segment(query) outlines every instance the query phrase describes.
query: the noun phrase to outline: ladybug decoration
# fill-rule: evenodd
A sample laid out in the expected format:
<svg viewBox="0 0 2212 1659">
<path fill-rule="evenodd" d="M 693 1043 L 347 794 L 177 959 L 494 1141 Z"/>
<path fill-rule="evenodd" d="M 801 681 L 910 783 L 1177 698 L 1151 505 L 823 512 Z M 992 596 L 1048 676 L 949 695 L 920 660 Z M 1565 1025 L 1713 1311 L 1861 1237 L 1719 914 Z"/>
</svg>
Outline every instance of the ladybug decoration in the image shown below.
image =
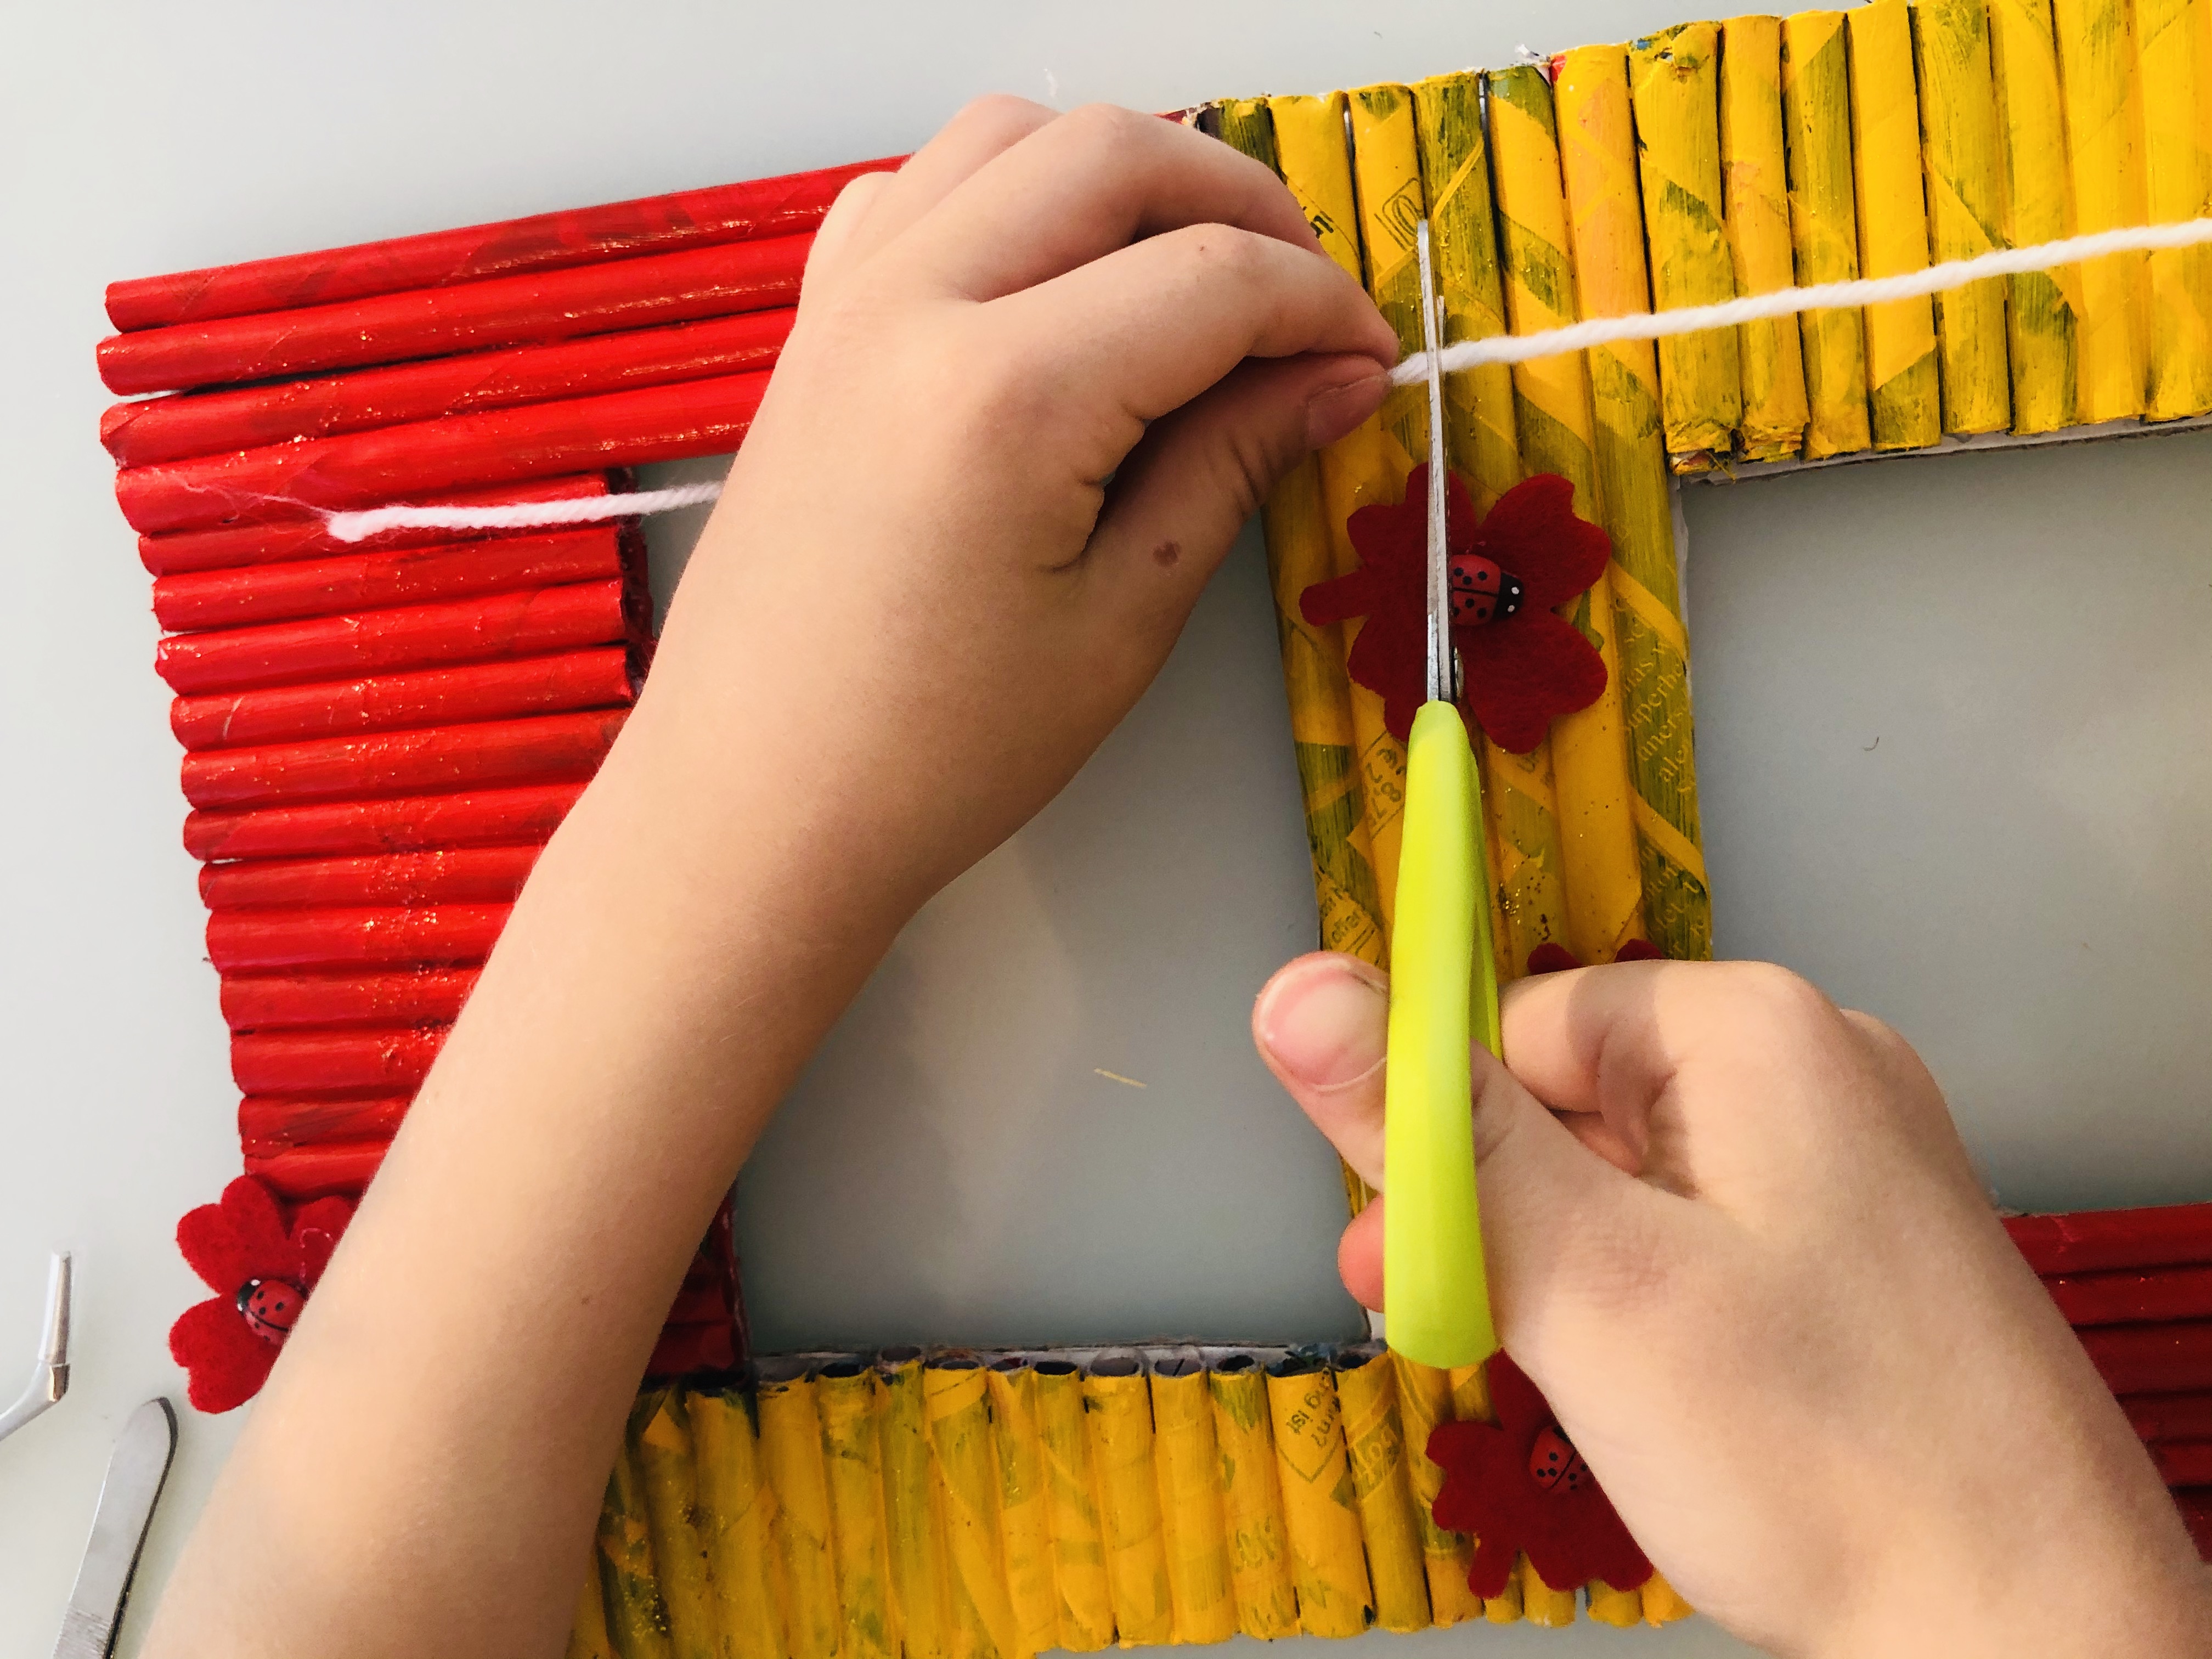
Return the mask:
<svg viewBox="0 0 2212 1659">
<path fill-rule="evenodd" d="M 1559 1495 L 1579 1491 L 1593 1480 L 1586 1462 L 1554 1424 L 1547 1425 L 1536 1436 L 1529 1455 L 1529 1474 L 1540 1488 Z"/>
<path fill-rule="evenodd" d="M 1473 627 L 1515 616 L 1522 607 L 1526 592 L 1521 579 L 1504 571 L 1498 563 L 1480 553 L 1461 552 L 1449 556 L 1448 566 L 1451 624 L 1455 627 Z"/>
<path fill-rule="evenodd" d="M 248 1279 L 236 1292 L 236 1304 L 248 1327 L 264 1343 L 281 1346 L 294 1328 L 306 1299 L 306 1291 L 287 1279 L 272 1278 Z"/>
</svg>

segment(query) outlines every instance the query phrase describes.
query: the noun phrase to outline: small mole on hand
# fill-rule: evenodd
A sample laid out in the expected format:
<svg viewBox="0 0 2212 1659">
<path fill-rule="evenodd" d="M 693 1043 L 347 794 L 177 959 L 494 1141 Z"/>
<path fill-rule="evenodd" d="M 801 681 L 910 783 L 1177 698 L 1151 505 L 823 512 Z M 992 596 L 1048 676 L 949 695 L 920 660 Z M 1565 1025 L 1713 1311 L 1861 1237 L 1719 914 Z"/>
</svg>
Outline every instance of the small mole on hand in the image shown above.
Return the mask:
<svg viewBox="0 0 2212 1659">
<path fill-rule="evenodd" d="M 1172 567 L 1177 563 L 1181 556 L 1180 544 L 1172 538 L 1162 542 L 1153 550 L 1152 556 L 1156 563 L 1164 568 Z"/>
</svg>

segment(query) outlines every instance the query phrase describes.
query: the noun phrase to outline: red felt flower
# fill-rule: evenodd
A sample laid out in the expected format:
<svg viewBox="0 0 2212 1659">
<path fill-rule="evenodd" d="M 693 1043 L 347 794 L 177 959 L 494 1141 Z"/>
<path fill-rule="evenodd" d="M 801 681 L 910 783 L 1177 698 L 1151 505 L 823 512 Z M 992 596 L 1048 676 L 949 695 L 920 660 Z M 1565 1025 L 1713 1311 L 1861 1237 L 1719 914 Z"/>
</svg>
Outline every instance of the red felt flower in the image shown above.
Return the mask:
<svg viewBox="0 0 2212 1659">
<path fill-rule="evenodd" d="M 1603 573 L 1611 549 L 1606 532 L 1574 514 L 1571 484 L 1547 473 L 1530 477 L 1505 493 L 1479 526 L 1471 499 L 1456 475 L 1448 477 L 1447 549 L 1450 556 L 1455 641 L 1462 659 L 1464 711 L 1494 742 L 1514 753 L 1528 753 L 1542 743 L 1554 718 L 1591 705 L 1603 691 L 1607 672 L 1595 647 L 1553 609 L 1586 592 Z M 1350 678 L 1383 696 L 1388 728 L 1403 741 L 1425 695 L 1426 667 L 1426 464 L 1413 471 L 1400 504 L 1364 506 L 1350 515 L 1346 528 L 1361 561 L 1359 570 L 1308 587 L 1300 597 L 1301 614 L 1315 627 L 1365 617 L 1346 661 Z"/>
<path fill-rule="evenodd" d="M 216 1295 L 188 1309 L 171 1328 L 172 1357 L 189 1372 L 188 1398 L 196 1409 L 207 1413 L 227 1412 L 251 1398 L 264 1383 L 286 1338 L 354 1212 L 351 1200 L 327 1197 L 301 1206 L 289 1218 L 273 1190 L 254 1177 L 242 1176 L 228 1184 L 217 1203 L 196 1208 L 182 1217 L 176 1233 L 180 1253 Z"/>
<path fill-rule="evenodd" d="M 1541 1395 L 1512 1360 L 1501 1351 L 1488 1364 L 1488 1384 L 1497 1424 L 1463 1421 L 1439 1424 L 1431 1433 L 1427 1455 L 1446 1474 L 1431 1510 L 1441 1528 L 1472 1534 L 1478 1543 L 1468 1580 L 1472 1591 L 1486 1599 L 1503 1594 L 1518 1554 L 1525 1553 L 1546 1584 L 1565 1589 L 1595 1579 L 1621 1589 L 1639 1587 L 1653 1571 L 1585 1464 L 1560 1430 Z"/>
<path fill-rule="evenodd" d="M 1582 968 L 1583 962 L 1563 946 L 1548 941 L 1532 948 L 1525 969 L 1529 976 Z M 1616 963 L 1666 959 L 1661 950 L 1646 939 L 1636 937 L 1625 943 L 1616 953 Z"/>
</svg>

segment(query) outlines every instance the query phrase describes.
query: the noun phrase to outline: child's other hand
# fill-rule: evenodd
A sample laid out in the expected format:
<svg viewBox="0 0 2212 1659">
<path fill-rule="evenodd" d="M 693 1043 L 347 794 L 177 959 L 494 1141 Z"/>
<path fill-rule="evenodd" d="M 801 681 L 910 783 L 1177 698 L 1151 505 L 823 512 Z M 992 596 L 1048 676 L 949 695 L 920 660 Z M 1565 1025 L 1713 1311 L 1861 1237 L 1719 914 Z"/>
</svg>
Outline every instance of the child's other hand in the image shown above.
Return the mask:
<svg viewBox="0 0 2212 1659">
<path fill-rule="evenodd" d="M 1014 99 L 972 105 L 896 173 L 856 179 L 828 215 L 811 257 L 799 319 L 761 412 L 678 593 L 626 759 L 663 756 L 720 835 L 778 830 L 805 838 L 808 870 L 829 861 L 884 886 L 896 908 L 918 902 L 1024 822 L 1067 781 L 1150 682 L 1234 535 L 1282 471 L 1373 412 L 1396 339 L 1362 290 L 1322 252 L 1290 193 L 1267 169 L 1200 133 L 1157 118 L 1098 106 L 1063 116 Z M 740 777 L 715 763 L 741 732 L 751 757 Z M 783 781 L 803 775 L 807 823 Z"/>
<path fill-rule="evenodd" d="M 1751 1639 L 1785 1654 L 2122 1656 L 2212 1652 L 2205 1576 L 2150 1463 L 2077 1343 L 1994 1218 L 1932 1078 L 1902 1038 L 1778 969 L 1758 964 L 1647 963 L 1544 975 L 1511 987 L 1504 1010 L 1505 1067 L 1476 1050 L 1474 1119 L 1491 1283 L 1503 1342 L 1540 1387 L 1652 1560 L 1692 1603 Z M 1296 961 L 1261 994 L 1254 1022 L 1261 1055 L 1355 1170 L 1381 1188 L 1386 988 L 1380 974 L 1345 956 Z M 1340 1266 L 1355 1296 L 1379 1304 L 1382 1199 L 1346 1229 Z"/>
</svg>

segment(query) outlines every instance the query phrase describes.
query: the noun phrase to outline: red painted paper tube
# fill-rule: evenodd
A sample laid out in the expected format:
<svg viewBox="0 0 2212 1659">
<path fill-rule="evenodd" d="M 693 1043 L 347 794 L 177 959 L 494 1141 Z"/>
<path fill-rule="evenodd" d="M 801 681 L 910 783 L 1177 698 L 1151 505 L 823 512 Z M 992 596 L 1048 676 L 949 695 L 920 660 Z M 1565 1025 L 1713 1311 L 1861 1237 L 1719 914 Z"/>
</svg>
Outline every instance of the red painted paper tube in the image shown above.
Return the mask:
<svg viewBox="0 0 2212 1659">
<path fill-rule="evenodd" d="M 2212 1203 L 2012 1218 L 2003 1223 L 2013 1240 L 2039 1274 L 2047 1277 L 2089 1272 L 2180 1265 L 2212 1264 Z"/>
<path fill-rule="evenodd" d="M 292 687 L 179 697 L 172 703 L 171 729 L 187 749 L 198 750 L 569 712 L 586 708 L 627 706 L 635 696 L 629 650 L 618 646 L 556 655 Z"/>
<path fill-rule="evenodd" d="M 344 678 L 455 663 L 534 655 L 624 640 L 637 631 L 638 618 L 619 578 L 431 605 L 176 636 L 161 640 L 156 652 L 156 671 L 179 693 L 204 693 Z"/>
<path fill-rule="evenodd" d="M 394 528 L 356 544 L 340 543 L 328 530 L 322 517 L 302 512 L 283 520 L 220 525 L 210 528 L 139 537 L 139 552 L 144 568 L 155 576 L 319 557 L 335 552 L 355 552 L 535 532 L 471 532 L 422 527 Z M 595 472 L 501 483 L 465 489 L 434 491 L 393 503 L 427 506 L 479 506 L 603 496 L 610 492 L 609 475 Z M 628 489 L 629 480 L 618 475 L 614 487 Z"/>
<path fill-rule="evenodd" d="M 201 898 L 210 910 L 250 908 L 337 908 L 441 902 L 512 902 L 542 848 L 538 843 L 337 859 L 258 860 L 203 866 L 198 879 Z"/>
<path fill-rule="evenodd" d="M 101 441 L 119 465 L 137 466 L 614 391 L 680 382 L 773 367 L 795 317 L 795 309 L 785 307 L 535 346 L 463 354 L 313 379 L 125 402 L 111 406 L 101 421 Z"/>
<path fill-rule="evenodd" d="M 507 905 L 450 905 L 301 911 L 228 911 L 211 914 L 206 932 L 208 955 L 222 975 L 320 967 L 480 963 L 487 956 L 508 916 Z"/>
<path fill-rule="evenodd" d="M 550 836 L 585 786 L 580 781 L 512 789 L 374 800 L 279 805 L 260 809 L 195 811 L 186 818 L 183 841 L 188 854 L 203 860 L 306 855 L 349 855 L 544 840 Z"/>
<path fill-rule="evenodd" d="M 2139 1437 L 2147 1441 L 2157 1439 L 2212 1440 L 2212 1393 L 2184 1393 L 2180 1394 L 2128 1395 L 2118 1401 Z"/>
<path fill-rule="evenodd" d="M 196 808 L 401 795 L 583 779 L 594 774 L 629 714 L 619 708 L 261 747 L 197 751 L 183 757 L 183 792 Z"/>
<path fill-rule="evenodd" d="M 387 1142 L 396 1133 L 413 1097 L 410 1093 L 342 1100 L 295 1096 L 248 1096 L 241 1099 L 239 1109 L 239 1133 L 246 1157 L 269 1157 L 300 1147 L 344 1142 Z"/>
<path fill-rule="evenodd" d="M 903 158 L 886 159 L 289 256 L 111 283 L 106 291 L 106 309 L 113 327 L 126 331 L 340 301 L 412 289 L 433 289 L 526 271 L 545 271 L 678 248 L 791 234 L 812 228 L 847 181 L 864 173 L 896 170 Z"/>
<path fill-rule="evenodd" d="M 2172 1495 L 2201 1559 L 2212 1563 L 2212 1488 L 2200 1488 L 2175 1491 Z"/>
<path fill-rule="evenodd" d="M 2106 1383 L 2117 1395 L 2212 1390 L 2212 1321 L 2091 1328 L 2075 1333 Z"/>
<path fill-rule="evenodd" d="M 390 1144 L 380 1140 L 354 1143 L 329 1143 L 290 1149 L 266 1158 L 249 1155 L 245 1158 L 245 1172 L 264 1180 L 287 1202 L 301 1203 L 314 1198 L 336 1195 L 357 1197 L 373 1178 Z"/>
<path fill-rule="evenodd" d="M 221 1002 L 227 1024 L 234 1031 L 291 1028 L 450 1024 L 457 1017 L 478 975 L 473 968 L 444 968 L 385 973 L 243 975 L 227 976 L 222 981 Z"/>
<path fill-rule="evenodd" d="M 314 374 L 329 370 L 529 344 L 794 305 L 812 236 L 804 234 L 572 267 L 566 270 L 167 327 L 109 337 L 96 349 L 100 378 L 113 392 L 132 394 Z"/>
<path fill-rule="evenodd" d="M 769 374 L 756 372 L 462 416 L 223 455 L 124 470 L 116 476 L 116 497 L 127 520 L 143 532 L 181 531 L 233 521 L 295 517 L 303 509 L 341 510 L 368 507 L 461 486 L 724 453 L 737 449 L 757 409 Z"/>
<path fill-rule="evenodd" d="M 428 1073 L 449 1028 L 419 1027 L 394 1030 L 260 1032 L 234 1035 L 230 1044 L 234 1081 L 246 1094 L 413 1091 Z"/>
<path fill-rule="evenodd" d="M 2212 1267 L 2166 1268 L 2141 1273 L 2125 1271 L 2051 1278 L 2043 1282 L 2070 1324 L 2080 1327 L 2133 1322 L 2212 1318 Z"/>
<path fill-rule="evenodd" d="M 162 628 L 171 631 L 209 629 L 426 604 L 487 593 L 619 576 L 623 569 L 618 527 L 610 523 L 482 541 L 437 544 L 420 548 L 356 553 L 340 557 L 159 577 L 154 584 L 154 611 Z"/>
<path fill-rule="evenodd" d="M 2199 1441 L 2165 1442 L 2152 1444 L 2149 1450 L 2160 1474 L 2170 1487 L 2212 1486 L 2212 1441 Z"/>
</svg>

